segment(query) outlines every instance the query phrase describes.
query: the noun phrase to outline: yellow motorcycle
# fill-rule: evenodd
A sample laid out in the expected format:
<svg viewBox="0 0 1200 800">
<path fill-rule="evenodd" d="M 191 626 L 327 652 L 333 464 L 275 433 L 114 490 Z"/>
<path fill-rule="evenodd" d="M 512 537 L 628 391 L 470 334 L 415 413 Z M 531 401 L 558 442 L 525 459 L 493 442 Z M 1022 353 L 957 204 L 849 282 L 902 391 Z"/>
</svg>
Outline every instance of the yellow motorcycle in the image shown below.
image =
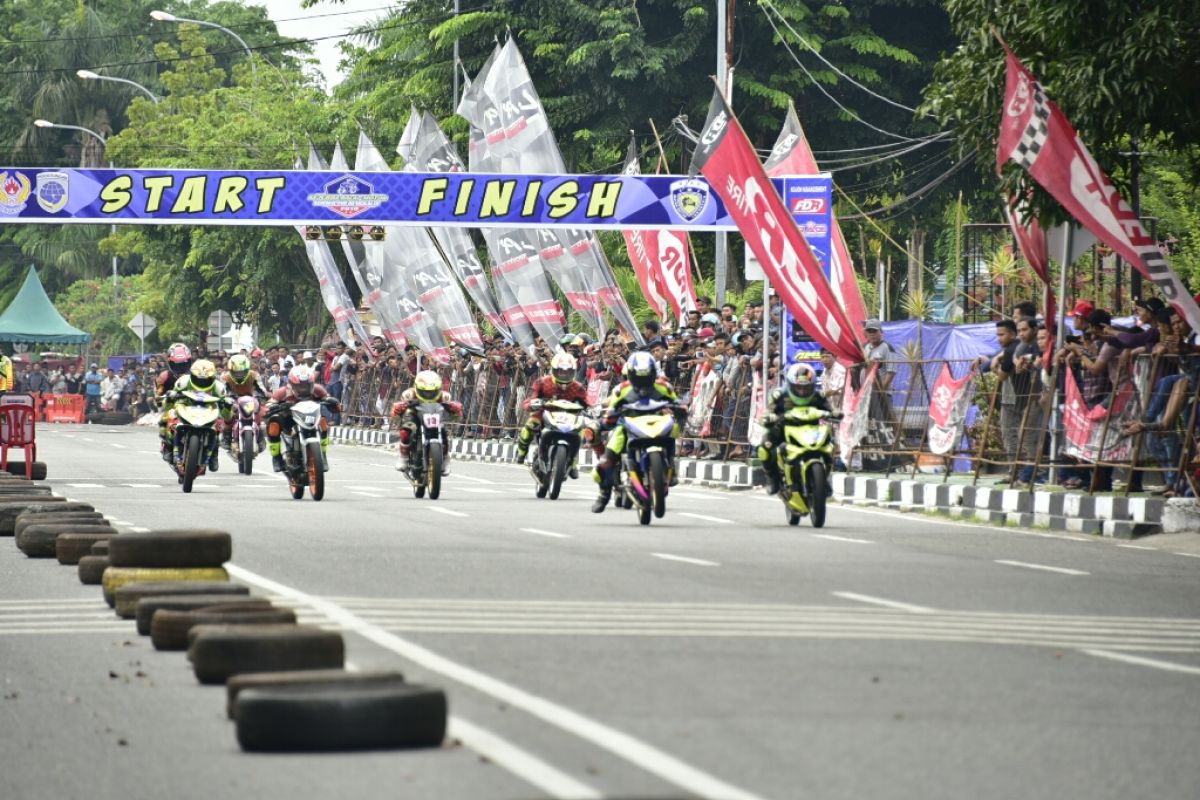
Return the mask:
<svg viewBox="0 0 1200 800">
<path fill-rule="evenodd" d="M 832 470 L 834 445 L 833 423 L 841 414 L 810 407 L 796 407 L 785 412 L 781 421 L 783 440 L 776 449 L 777 462 L 783 479 L 779 496 L 784 504 L 788 525 L 797 526 L 803 516 L 808 515 L 814 528 L 824 527 L 826 515 L 826 502 L 829 491 L 829 476 Z"/>
<path fill-rule="evenodd" d="M 676 420 L 670 404 L 660 400 L 642 400 L 625 408 L 622 413 L 620 423 L 624 428 L 627 442 L 624 457 L 625 474 L 624 499 L 622 503 L 626 508 L 637 506 L 639 523 L 646 526 L 650 523 L 651 515 L 660 518 L 664 517 L 669 486 L 674 470 L 674 465 L 669 455 Z"/>
</svg>

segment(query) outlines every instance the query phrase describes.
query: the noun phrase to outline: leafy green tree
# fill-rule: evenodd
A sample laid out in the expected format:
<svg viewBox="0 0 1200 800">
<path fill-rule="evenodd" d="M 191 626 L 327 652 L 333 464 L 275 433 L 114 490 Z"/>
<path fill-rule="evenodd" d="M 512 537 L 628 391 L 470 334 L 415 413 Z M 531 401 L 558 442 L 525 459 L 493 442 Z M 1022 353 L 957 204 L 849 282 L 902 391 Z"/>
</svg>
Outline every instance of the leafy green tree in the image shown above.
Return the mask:
<svg viewBox="0 0 1200 800">
<path fill-rule="evenodd" d="M 146 279 L 142 276 L 131 276 L 121 280 L 121 291 L 115 295 L 111 282 L 100 280 L 81 280 L 73 283 L 55 298 L 56 309 L 73 325 L 93 336 L 89 351 L 103 355 L 125 354 L 137 352 L 140 345 L 138 338 L 128 326 L 128 322 L 135 316 L 146 293 Z M 157 329 L 147 340 L 147 349 L 152 351 L 160 345 Z"/>
</svg>

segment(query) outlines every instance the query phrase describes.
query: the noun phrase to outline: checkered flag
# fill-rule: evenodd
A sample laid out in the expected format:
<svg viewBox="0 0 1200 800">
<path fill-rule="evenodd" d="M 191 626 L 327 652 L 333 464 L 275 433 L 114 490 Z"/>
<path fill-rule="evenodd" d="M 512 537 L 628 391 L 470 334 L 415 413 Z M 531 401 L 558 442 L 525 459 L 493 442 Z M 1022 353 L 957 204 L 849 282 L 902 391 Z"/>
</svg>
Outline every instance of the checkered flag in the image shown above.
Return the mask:
<svg viewBox="0 0 1200 800">
<path fill-rule="evenodd" d="M 1033 114 L 1020 139 L 1012 155 L 1012 160 L 1025 169 L 1031 169 L 1048 138 L 1049 124 L 1051 109 L 1046 96 L 1040 85 L 1035 83 L 1033 95 Z"/>
</svg>

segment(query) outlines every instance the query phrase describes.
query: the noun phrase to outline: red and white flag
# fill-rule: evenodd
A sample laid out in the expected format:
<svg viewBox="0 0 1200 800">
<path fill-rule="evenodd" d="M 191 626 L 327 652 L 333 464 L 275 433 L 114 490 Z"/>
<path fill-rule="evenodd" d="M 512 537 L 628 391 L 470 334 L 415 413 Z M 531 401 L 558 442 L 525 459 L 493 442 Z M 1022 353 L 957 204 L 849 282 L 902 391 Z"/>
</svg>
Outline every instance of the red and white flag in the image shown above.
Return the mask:
<svg viewBox="0 0 1200 800">
<path fill-rule="evenodd" d="M 1048 331 L 1053 320 L 1057 319 L 1056 295 L 1049 274 L 1050 258 L 1046 234 L 1036 219 L 1031 217 L 1027 223 L 1021 220 L 1027 214 L 1026 204 L 1020 199 L 1012 196 L 1004 207 L 1009 226 L 1017 242 L 1019 250 L 1046 287 L 1046 296 L 1044 316 Z M 1049 363 L 1056 340 L 1051 336 L 1047 341 L 1045 362 Z"/>
<path fill-rule="evenodd" d="M 813 175 L 821 172 L 804 133 L 793 104 L 790 102 L 784 125 L 768 158 L 764 163 L 765 172 L 772 178 L 793 175 Z M 842 306 L 852 321 L 861 322 L 867 318 L 866 308 L 858 285 L 852 260 L 838 221 L 835 215 L 832 219 L 832 248 L 830 256 L 830 284 Z M 853 332 L 860 345 L 865 342 L 865 331 L 855 324 Z"/>
<path fill-rule="evenodd" d="M 930 451 L 936 454 L 948 453 L 962 437 L 963 426 L 973 387 L 974 367 L 961 378 L 955 379 L 948 364 L 944 363 L 938 378 L 931 392 L 929 415 L 931 421 L 928 435 Z"/>
<path fill-rule="evenodd" d="M 1131 439 L 1122 433 L 1122 425 L 1133 411 L 1135 404 L 1131 403 L 1133 382 L 1125 381 L 1107 409 L 1102 403 L 1089 408 L 1077 384 L 1072 370 L 1065 370 L 1066 389 L 1063 416 L 1065 436 L 1063 451 L 1066 455 L 1091 462 L 1106 461 L 1124 461 L 1131 457 Z"/>
<path fill-rule="evenodd" d="M 819 263 L 765 172 L 742 127 L 718 90 L 714 95 L 694 158 L 692 170 L 701 172 L 720 198 L 788 310 L 806 332 L 844 364 L 861 363 L 863 356 L 852 323 L 835 295 Z"/>
<path fill-rule="evenodd" d="M 837 441 L 841 460 L 846 464 L 850 464 L 853 451 L 866 434 L 869 427 L 869 409 L 879 363 L 874 363 L 863 378 L 859 389 L 856 393 L 851 386 L 847 385 L 843 394 L 842 403 L 843 418 L 839 425 Z"/>
<path fill-rule="evenodd" d="M 1196 330 L 1200 330 L 1200 309 L 1179 277 L 1170 267 L 1154 239 L 1144 229 L 1130 207 L 1121 197 L 1057 105 L 1050 100 L 1034 77 L 1004 44 L 1007 55 L 1007 83 L 997 151 L 997 172 L 1009 161 L 1014 161 L 1024 169 L 1085 227 L 1156 285 L 1164 297 Z"/>
</svg>

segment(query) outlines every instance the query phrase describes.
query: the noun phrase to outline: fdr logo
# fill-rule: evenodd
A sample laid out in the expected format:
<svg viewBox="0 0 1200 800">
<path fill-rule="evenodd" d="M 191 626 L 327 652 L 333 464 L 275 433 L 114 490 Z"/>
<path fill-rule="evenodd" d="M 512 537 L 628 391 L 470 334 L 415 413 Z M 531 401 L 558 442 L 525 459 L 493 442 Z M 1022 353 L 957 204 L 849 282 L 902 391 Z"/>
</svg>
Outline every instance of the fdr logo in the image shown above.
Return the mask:
<svg viewBox="0 0 1200 800">
<path fill-rule="evenodd" d="M 809 196 L 807 197 L 797 197 L 792 200 L 791 211 L 794 215 L 815 215 L 827 213 L 827 198 L 818 196 Z"/>
</svg>

